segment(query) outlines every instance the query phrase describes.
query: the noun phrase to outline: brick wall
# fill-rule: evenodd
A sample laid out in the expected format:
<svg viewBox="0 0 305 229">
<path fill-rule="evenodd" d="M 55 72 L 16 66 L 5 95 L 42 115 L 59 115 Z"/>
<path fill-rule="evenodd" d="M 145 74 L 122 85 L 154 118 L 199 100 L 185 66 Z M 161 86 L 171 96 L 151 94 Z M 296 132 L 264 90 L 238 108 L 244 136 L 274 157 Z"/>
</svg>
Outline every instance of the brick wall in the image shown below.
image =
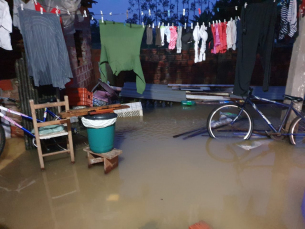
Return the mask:
<svg viewBox="0 0 305 229">
<path fill-rule="evenodd" d="M 162 84 L 167 84 L 171 83 L 176 84 L 234 84 L 236 60 L 237 56 L 237 51 L 230 50 L 223 54 L 216 54 L 207 53 L 205 61 L 198 63 L 194 63 L 194 50 L 184 51 L 180 54 L 176 54 L 176 50 L 170 50 L 162 48 L 164 49 L 142 49 L 140 55 L 143 72 L 147 83 Z M 292 51 L 292 47 L 279 47 L 274 49 L 272 56 L 270 86 L 285 86 L 286 84 Z M 261 65 L 259 55 L 257 55 L 257 59 L 253 73 L 251 84 L 254 85 L 262 85 L 263 79 L 263 69 Z M 130 76 L 130 72 L 121 72 L 119 76 L 115 77 L 117 86 L 123 86 L 124 81 L 134 81 L 135 77 Z M 100 50 L 94 50 L 92 53 L 92 59 L 97 62 L 99 60 L 100 54 Z M 99 74 L 98 69 L 98 63 L 94 64 L 94 70 L 96 74 Z"/>
</svg>

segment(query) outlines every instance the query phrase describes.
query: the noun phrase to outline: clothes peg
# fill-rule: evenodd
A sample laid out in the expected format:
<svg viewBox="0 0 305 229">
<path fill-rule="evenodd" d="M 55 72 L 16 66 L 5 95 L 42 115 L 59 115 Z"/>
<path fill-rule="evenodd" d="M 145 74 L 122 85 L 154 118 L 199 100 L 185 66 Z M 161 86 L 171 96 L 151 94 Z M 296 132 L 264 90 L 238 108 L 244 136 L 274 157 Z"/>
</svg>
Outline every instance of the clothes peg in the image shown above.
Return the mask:
<svg viewBox="0 0 305 229">
<path fill-rule="evenodd" d="M 160 28 L 160 21 L 158 24 L 158 28 Z"/>
<path fill-rule="evenodd" d="M 142 25 L 144 29 L 145 27 L 144 22 L 142 22 Z"/>
<path fill-rule="evenodd" d="M 184 29 L 188 28 L 187 27 L 187 23 L 185 23 Z"/>
<path fill-rule="evenodd" d="M 150 23 L 149 25 L 149 29 L 151 27 Z"/>
<path fill-rule="evenodd" d="M 152 28 L 154 28 L 154 22 L 152 25 Z"/>
<path fill-rule="evenodd" d="M 231 16 L 230 20 L 233 21 L 232 17 Z"/>
<path fill-rule="evenodd" d="M 185 9 L 183 9 L 183 16 L 185 16 Z"/>
<path fill-rule="evenodd" d="M 43 9 L 44 8 L 40 7 L 40 13 L 43 14 Z"/>
<path fill-rule="evenodd" d="M 59 10 L 56 10 L 56 15 L 59 16 Z"/>
<path fill-rule="evenodd" d="M 238 6 L 235 6 L 235 10 L 237 11 L 238 10 Z"/>
<path fill-rule="evenodd" d="M 174 23 L 172 23 L 172 27 L 174 27 Z"/>
<path fill-rule="evenodd" d="M 69 9 L 68 11 L 67 9 L 67 14 L 70 15 Z"/>
<path fill-rule="evenodd" d="M 23 5 L 24 4 L 20 4 L 21 8 L 21 10 L 24 10 Z"/>
<path fill-rule="evenodd" d="M 245 9 L 247 6 L 247 2 L 245 2 L 244 7 Z"/>
<path fill-rule="evenodd" d="M 162 22 L 162 26 L 164 26 L 164 22 Z"/>
<path fill-rule="evenodd" d="M 149 16 L 151 16 L 151 10 L 149 8 Z"/>
<path fill-rule="evenodd" d="M 93 22 L 94 18 L 93 15 L 91 19 Z"/>
<path fill-rule="evenodd" d="M 240 20 L 240 17 L 238 15 L 238 20 Z"/>
<path fill-rule="evenodd" d="M 104 23 L 103 16 L 103 12 L 101 10 L 101 19 L 102 23 Z"/>
<path fill-rule="evenodd" d="M 168 10 L 168 17 L 170 17 L 170 10 Z"/>
<path fill-rule="evenodd" d="M 193 29 L 193 23 L 191 23 L 191 29 Z"/>
<path fill-rule="evenodd" d="M 226 19 L 224 19 L 224 23 L 226 23 Z"/>
<path fill-rule="evenodd" d="M 37 5 L 37 0 L 33 0 L 34 4 Z"/>
<path fill-rule="evenodd" d="M 219 24 L 221 24 L 221 21 L 219 19 Z"/>
<path fill-rule="evenodd" d="M 142 10 L 141 13 L 142 17 L 144 14 L 144 12 Z"/>
<path fill-rule="evenodd" d="M 168 23 L 168 28 L 170 25 L 170 23 Z"/>
<path fill-rule="evenodd" d="M 85 9 L 84 12 L 84 17 L 87 17 L 87 14 Z"/>
<path fill-rule="evenodd" d="M 203 21 L 202 26 L 206 27 L 205 26 L 205 23 Z"/>
<path fill-rule="evenodd" d="M 209 21 L 209 26 L 210 28 L 211 24 Z"/>
<path fill-rule="evenodd" d="M 218 13 L 219 12 L 219 8 L 217 8 Z"/>
<path fill-rule="evenodd" d="M 112 12 L 110 12 L 109 14 L 111 17 L 112 13 Z"/>
<path fill-rule="evenodd" d="M 129 13 L 127 9 L 126 11 L 126 17 L 128 20 L 128 13 Z"/>
</svg>

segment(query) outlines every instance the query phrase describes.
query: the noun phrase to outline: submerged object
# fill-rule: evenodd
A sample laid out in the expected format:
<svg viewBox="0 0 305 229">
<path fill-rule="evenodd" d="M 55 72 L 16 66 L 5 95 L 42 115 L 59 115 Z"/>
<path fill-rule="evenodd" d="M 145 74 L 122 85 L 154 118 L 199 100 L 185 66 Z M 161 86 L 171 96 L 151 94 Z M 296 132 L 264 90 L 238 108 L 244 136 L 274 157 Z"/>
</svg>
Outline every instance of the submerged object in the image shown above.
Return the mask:
<svg viewBox="0 0 305 229">
<path fill-rule="evenodd" d="M 197 103 L 195 101 L 185 100 L 181 101 L 181 103 L 182 105 L 191 106 L 195 105 Z"/>
</svg>

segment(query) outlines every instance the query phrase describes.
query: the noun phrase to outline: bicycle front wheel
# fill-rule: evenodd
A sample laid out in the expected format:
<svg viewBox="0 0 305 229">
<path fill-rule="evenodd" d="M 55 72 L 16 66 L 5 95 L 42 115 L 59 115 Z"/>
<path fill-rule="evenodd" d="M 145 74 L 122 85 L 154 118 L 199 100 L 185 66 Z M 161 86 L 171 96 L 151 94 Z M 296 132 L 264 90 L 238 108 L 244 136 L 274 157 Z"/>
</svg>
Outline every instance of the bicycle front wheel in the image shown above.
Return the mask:
<svg viewBox="0 0 305 229">
<path fill-rule="evenodd" d="M 217 108 L 212 111 L 209 116 L 207 122 L 207 126 L 209 134 L 212 138 L 224 138 L 233 137 L 243 139 L 250 139 L 253 129 L 253 122 L 251 117 L 246 110 L 242 109 L 236 105 L 224 105 Z"/>
<path fill-rule="evenodd" d="M 305 147 L 305 122 L 302 118 L 298 117 L 294 119 L 290 126 L 289 134 L 289 139 L 291 144 L 294 145 L 302 147 Z"/>
<path fill-rule="evenodd" d="M 6 138 L 5 135 L 4 129 L 0 121 L 0 157 L 2 153 L 4 148 Z"/>
</svg>

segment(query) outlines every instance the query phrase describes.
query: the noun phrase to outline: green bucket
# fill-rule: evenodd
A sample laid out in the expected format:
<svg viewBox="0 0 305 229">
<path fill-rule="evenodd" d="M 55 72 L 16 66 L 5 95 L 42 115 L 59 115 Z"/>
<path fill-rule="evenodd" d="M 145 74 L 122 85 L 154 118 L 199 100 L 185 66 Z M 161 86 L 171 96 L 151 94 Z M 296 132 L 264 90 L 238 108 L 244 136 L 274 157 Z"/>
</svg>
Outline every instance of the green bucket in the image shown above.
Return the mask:
<svg viewBox="0 0 305 229">
<path fill-rule="evenodd" d="M 90 150 L 94 152 L 95 153 L 106 153 L 110 151 L 114 148 L 115 125 L 115 124 L 110 125 L 104 128 L 91 128 L 87 127 L 88 138 Z M 98 121 L 112 119 L 117 117 L 117 114 L 113 113 L 108 113 L 110 114 L 103 114 L 91 116 L 85 116 L 84 118 Z"/>
</svg>

